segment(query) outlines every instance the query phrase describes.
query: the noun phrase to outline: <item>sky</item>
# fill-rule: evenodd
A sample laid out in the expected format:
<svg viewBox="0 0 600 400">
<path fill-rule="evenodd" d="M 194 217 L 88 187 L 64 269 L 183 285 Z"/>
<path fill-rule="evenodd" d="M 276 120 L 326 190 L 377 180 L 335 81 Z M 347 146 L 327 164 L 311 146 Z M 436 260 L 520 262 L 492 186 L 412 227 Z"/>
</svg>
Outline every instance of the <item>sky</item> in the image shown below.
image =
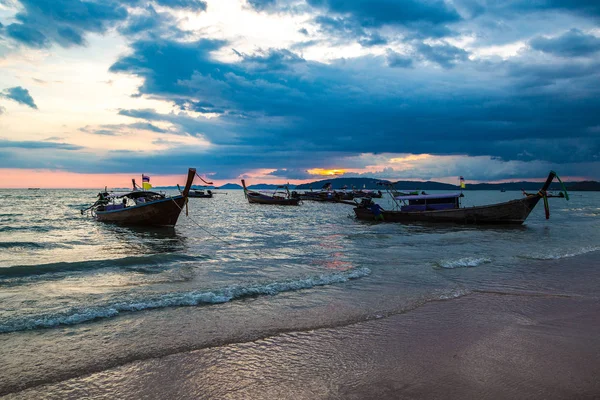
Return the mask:
<svg viewBox="0 0 600 400">
<path fill-rule="evenodd" d="M 600 179 L 600 2 L 596 0 L 157 0 L 0 0 L 0 187 L 122 187 L 144 172 L 155 186 L 183 183 L 189 166 L 216 184 L 230 182 L 299 183 L 336 176 L 457 182 L 460 175 L 473 182 L 543 179 L 551 169 L 568 180 Z"/>
</svg>

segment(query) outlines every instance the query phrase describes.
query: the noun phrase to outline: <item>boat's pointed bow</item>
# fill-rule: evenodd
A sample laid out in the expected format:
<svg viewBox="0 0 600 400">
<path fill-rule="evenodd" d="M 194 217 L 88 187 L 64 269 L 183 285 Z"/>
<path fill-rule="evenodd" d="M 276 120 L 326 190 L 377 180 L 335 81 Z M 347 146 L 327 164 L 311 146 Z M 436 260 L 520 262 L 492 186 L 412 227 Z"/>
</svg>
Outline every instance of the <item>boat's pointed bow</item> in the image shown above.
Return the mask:
<svg viewBox="0 0 600 400">
<path fill-rule="evenodd" d="M 194 178 L 196 174 L 196 169 L 194 168 L 189 168 L 188 173 L 187 182 L 186 180 L 186 185 L 181 195 L 185 198 L 187 197 L 191 188 Z"/>
</svg>

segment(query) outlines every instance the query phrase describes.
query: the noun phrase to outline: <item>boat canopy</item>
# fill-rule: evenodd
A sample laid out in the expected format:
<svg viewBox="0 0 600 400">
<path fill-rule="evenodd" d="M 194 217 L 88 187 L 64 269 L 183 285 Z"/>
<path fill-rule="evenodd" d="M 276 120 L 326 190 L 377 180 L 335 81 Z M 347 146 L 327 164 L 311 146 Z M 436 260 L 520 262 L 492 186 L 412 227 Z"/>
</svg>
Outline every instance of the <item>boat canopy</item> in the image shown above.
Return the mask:
<svg viewBox="0 0 600 400">
<path fill-rule="evenodd" d="M 164 195 L 160 193 L 156 192 L 148 191 L 134 191 L 126 193 L 122 194 L 112 193 L 107 197 L 120 198 L 126 197 L 128 198 L 135 199 L 143 197 L 157 196 L 164 197 Z"/>
<path fill-rule="evenodd" d="M 461 197 L 461 193 L 460 192 L 457 192 L 453 193 L 434 194 L 418 195 L 414 195 L 398 196 L 394 198 L 397 200 L 422 200 L 435 199 L 452 198 L 456 198 Z"/>
</svg>

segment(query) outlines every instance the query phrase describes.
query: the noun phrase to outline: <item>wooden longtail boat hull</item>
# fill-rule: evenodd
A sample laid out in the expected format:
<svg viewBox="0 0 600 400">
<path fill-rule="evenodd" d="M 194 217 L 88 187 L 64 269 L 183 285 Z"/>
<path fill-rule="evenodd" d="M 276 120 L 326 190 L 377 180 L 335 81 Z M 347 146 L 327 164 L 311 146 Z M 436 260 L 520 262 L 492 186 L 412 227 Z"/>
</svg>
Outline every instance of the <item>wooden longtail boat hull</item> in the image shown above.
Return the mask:
<svg viewBox="0 0 600 400">
<path fill-rule="evenodd" d="M 422 211 L 416 212 L 388 211 L 382 211 L 380 216 L 376 217 L 372 211 L 368 208 L 356 207 L 354 210 L 357 218 L 361 220 L 407 223 L 418 222 L 441 223 L 472 224 L 494 224 L 519 225 L 523 223 L 542 197 L 536 195 L 529 197 L 498 204 L 443 210 Z"/>
<path fill-rule="evenodd" d="M 96 219 L 99 221 L 126 225 L 147 226 L 173 226 L 176 224 L 181 211 L 185 206 L 186 199 L 180 195 L 141 205 L 132 206 L 122 209 L 110 211 L 96 211 Z"/>
<path fill-rule="evenodd" d="M 284 205 L 299 205 L 300 199 L 296 198 L 276 198 L 265 196 L 254 196 L 248 193 L 247 198 L 249 203 L 260 204 Z"/>
<path fill-rule="evenodd" d="M 256 192 L 248 190 L 245 183 L 244 179 L 241 180 L 244 191 L 245 196 L 248 200 L 249 203 L 257 204 L 280 205 L 299 205 L 300 198 L 291 197 L 270 196 L 266 195 Z M 288 195 L 289 196 L 289 191 L 287 191 Z"/>
<path fill-rule="evenodd" d="M 132 226 L 166 226 L 171 227 L 175 225 L 182 210 L 185 206 L 192 183 L 196 173 L 195 168 L 189 168 L 186 185 L 181 195 L 174 196 L 129 207 L 105 211 L 95 210 L 95 217 L 97 221 Z"/>
</svg>

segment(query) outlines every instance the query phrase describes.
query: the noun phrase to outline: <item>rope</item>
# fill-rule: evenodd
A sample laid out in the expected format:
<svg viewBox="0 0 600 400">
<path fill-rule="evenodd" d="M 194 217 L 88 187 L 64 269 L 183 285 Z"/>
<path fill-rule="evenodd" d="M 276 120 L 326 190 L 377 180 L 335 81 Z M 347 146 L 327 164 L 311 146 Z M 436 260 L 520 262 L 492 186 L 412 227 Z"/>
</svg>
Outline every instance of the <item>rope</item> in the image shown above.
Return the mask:
<svg viewBox="0 0 600 400">
<path fill-rule="evenodd" d="M 208 182 L 205 180 L 196 172 L 197 173 L 195 173 L 198 178 L 202 180 L 205 184 L 209 185 L 213 185 L 213 182 Z"/>
<path fill-rule="evenodd" d="M 186 216 L 202 230 L 210 236 L 221 241 L 226 244 L 226 245 L 231 246 L 232 244 L 221 238 L 213 234 L 203 227 L 196 221 L 193 218 L 186 214 Z M 183 211 L 183 208 L 179 206 L 171 196 L 171 201 L 173 201 L 176 206 L 181 210 L 179 211 Z"/>
</svg>

